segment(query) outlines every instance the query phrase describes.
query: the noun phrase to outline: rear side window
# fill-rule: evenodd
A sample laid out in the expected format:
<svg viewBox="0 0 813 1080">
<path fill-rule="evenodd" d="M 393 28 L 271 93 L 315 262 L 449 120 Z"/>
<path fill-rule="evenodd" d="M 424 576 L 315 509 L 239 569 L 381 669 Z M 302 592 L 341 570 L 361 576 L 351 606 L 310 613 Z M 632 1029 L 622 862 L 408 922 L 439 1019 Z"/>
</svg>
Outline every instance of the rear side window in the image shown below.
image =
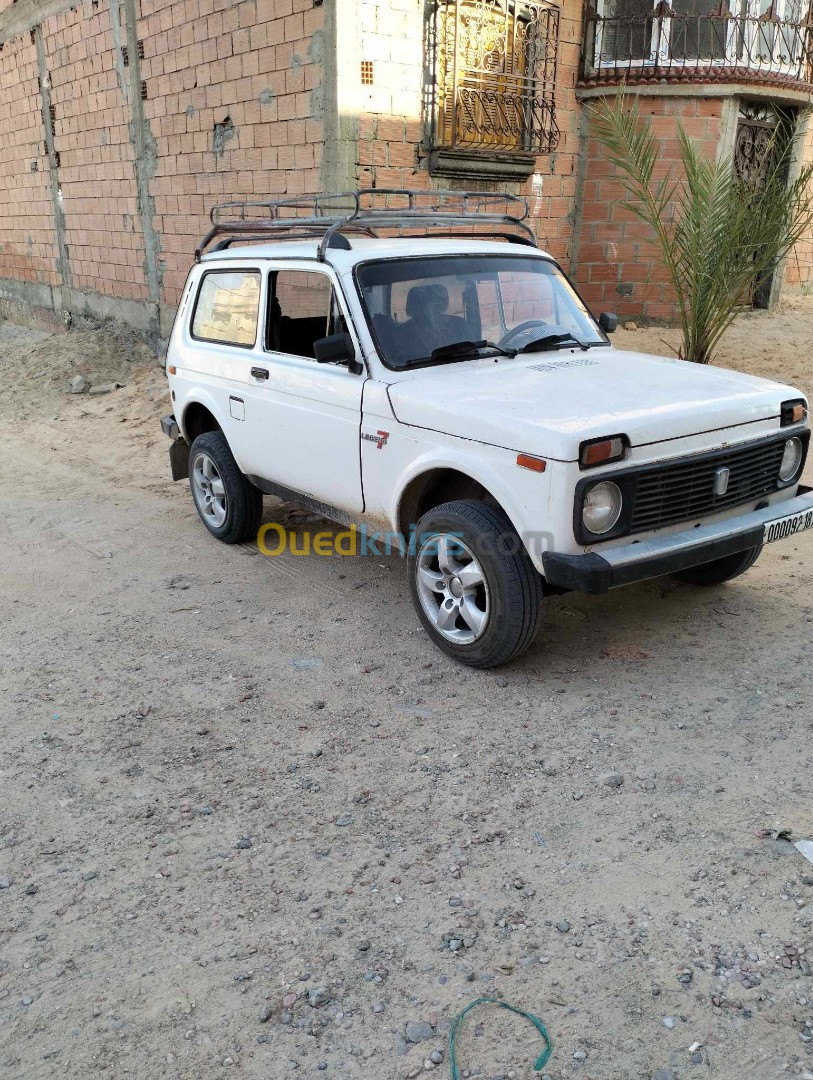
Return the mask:
<svg viewBox="0 0 813 1080">
<path fill-rule="evenodd" d="M 252 348 L 256 340 L 260 295 L 260 275 L 258 271 L 231 271 L 210 271 L 205 274 L 200 285 L 192 321 L 192 335 L 195 339 Z"/>
</svg>

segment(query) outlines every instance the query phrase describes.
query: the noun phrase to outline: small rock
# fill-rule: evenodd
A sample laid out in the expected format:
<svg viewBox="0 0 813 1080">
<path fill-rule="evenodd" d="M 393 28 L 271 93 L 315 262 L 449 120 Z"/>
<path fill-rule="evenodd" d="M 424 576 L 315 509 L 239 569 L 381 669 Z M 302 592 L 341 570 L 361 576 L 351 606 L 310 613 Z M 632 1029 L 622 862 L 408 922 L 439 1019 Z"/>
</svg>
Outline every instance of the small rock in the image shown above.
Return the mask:
<svg viewBox="0 0 813 1080">
<path fill-rule="evenodd" d="M 33 997 L 26 995 L 22 999 L 22 1006 L 30 1006 L 33 1002 Z"/>
<path fill-rule="evenodd" d="M 318 1008 L 328 1004 L 331 999 L 329 991 L 324 987 L 315 987 L 308 990 L 308 1000 L 311 1007 Z"/>
<path fill-rule="evenodd" d="M 443 1050 L 439 1049 L 435 1049 L 429 1056 L 432 1063 L 436 1065 L 442 1063 L 444 1059 L 444 1054 Z"/>
<path fill-rule="evenodd" d="M 354 819 L 353 815 L 348 813 L 340 816 L 335 821 L 335 825 L 339 827 L 344 827 L 349 825 L 353 823 Z"/>
<path fill-rule="evenodd" d="M 235 845 L 235 849 L 244 850 L 249 849 L 253 846 L 250 838 L 245 836 L 239 839 Z"/>
<path fill-rule="evenodd" d="M 30 896 L 35 895 L 38 891 L 38 886 L 32 883 L 25 887 L 25 894 Z"/>
<path fill-rule="evenodd" d="M 270 1004 L 265 1004 L 260 1011 L 259 1019 L 260 1023 L 265 1023 L 273 1017 L 274 1007 Z"/>
<path fill-rule="evenodd" d="M 287 1009 L 289 1009 L 295 1005 L 298 997 L 297 993 L 291 993 L 285 995 L 282 1000 L 283 1006 Z"/>
<path fill-rule="evenodd" d="M 637 324 L 633 321 L 628 321 L 624 323 L 624 329 L 628 331 L 634 331 L 638 329 Z"/>
<path fill-rule="evenodd" d="M 652 1080 L 675 1080 L 675 1074 L 671 1068 L 660 1068 L 652 1075 Z"/>
<path fill-rule="evenodd" d="M 10 879 L 4 878 L 0 880 L 0 889 L 9 889 L 11 885 Z"/>
<path fill-rule="evenodd" d="M 435 1038 L 434 1037 L 434 1030 L 428 1022 L 412 1021 L 406 1024 L 405 1033 L 406 1040 L 410 1043 L 415 1044 Z"/>
<path fill-rule="evenodd" d="M 606 786 L 617 788 L 620 788 L 624 783 L 624 778 L 622 774 L 616 771 L 612 771 L 603 775 L 600 780 L 600 783 Z"/>
<path fill-rule="evenodd" d="M 670 1030 L 674 1027 L 675 1020 L 671 1017 L 663 1017 L 662 1022 L 663 1026 Z"/>
<path fill-rule="evenodd" d="M 303 671 L 313 671 L 318 670 L 324 666 L 324 662 L 321 658 L 315 657 L 302 657 L 291 660 L 291 665 L 297 669 Z"/>
<path fill-rule="evenodd" d="M 582 1051 L 578 1051 L 573 1054 L 573 1058 L 575 1061 L 582 1062 L 586 1061 L 588 1056 L 586 1052 Z"/>
<path fill-rule="evenodd" d="M 81 375 L 75 375 L 70 381 L 68 385 L 68 393 L 73 394 L 80 394 L 85 392 L 89 389 L 89 384 L 86 378 Z"/>
<path fill-rule="evenodd" d="M 421 875 L 419 879 L 420 883 L 425 885 L 435 883 L 437 879 L 433 873 L 429 872 L 426 872 Z"/>
<path fill-rule="evenodd" d="M 559 932 L 563 933 L 567 933 L 570 929 L 570 924 L 567 920 L 563 920 L 556 924 L 556 928 Z"/>
</svg>

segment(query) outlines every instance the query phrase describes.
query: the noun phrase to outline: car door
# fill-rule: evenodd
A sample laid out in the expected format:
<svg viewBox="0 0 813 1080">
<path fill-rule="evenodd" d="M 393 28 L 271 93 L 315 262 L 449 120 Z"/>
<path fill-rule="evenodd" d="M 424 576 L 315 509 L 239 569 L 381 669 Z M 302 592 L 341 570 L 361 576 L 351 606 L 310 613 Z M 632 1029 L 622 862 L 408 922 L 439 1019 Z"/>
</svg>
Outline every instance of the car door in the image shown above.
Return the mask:
<svg viewBox="0 0 813 1080">
<path fill-rule="evenodd" d="M 191 315 L 187 321 L 184 313 L 184 328 L 178 342 L 178 372 L 190 385 L 190 397 L 209 408 L 220 423 L 237 461 L 244 470 L 248 451 L 243 388 L 250 377 L 250 371 L 264 355 L 260 316 L 263 273 L 259 264 L 241 260 L 207 266 L 190 286 L 195 295 L 183 302 L 192 304 Z"/>
<path fill-rule="evenodd" d="M 244 468 L 250 474 L 350 512 L 363 511 L 360 457 L 360 430 L 363 375 L 352 374 L 345 365 L 316 362 L 313 346 L 315 340 L 349 328 L 336 280 L 327 270 L 305 267 L 300 263 L 279 263 L 267 272 L 266 283 L 264 355 L 253 363 L 246 388 L 246 426 L 250 450 Z"/>
</svg>

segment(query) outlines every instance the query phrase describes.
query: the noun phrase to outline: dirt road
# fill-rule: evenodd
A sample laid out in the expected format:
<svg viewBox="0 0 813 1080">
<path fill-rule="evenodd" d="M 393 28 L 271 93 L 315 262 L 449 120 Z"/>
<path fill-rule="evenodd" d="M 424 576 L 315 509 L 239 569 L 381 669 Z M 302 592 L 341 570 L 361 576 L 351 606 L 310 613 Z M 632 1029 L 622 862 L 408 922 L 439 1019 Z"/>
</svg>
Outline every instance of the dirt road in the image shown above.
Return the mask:
<svg viewBox="0 0 813 1080">
<path fill-rule="evenodd" d="M 813 836 L 813 690 L 811 686 L 813 535 L 768 549 L 750 574 L 727 587 L 702 592 L 664 580 L 599 598 L 551 598 L 538 643 L 512 667 L 493 673 L 475 673 L 449 663 L 418 630 L 399 559 L 264 557 L 251 546 L 223 548 L 198 525 L 186 487 L 170 483 L 157 417 L 166 410 L 161 373 L 134 368 L 124 389 L 95 399 L 62 394 L 71 366 L 53 384 L 60 392 L 6 401 L 0 444 L 3 466 L 0 673 L 0 1076 L 11 1078 L 317 1077 L 375 1080 L 448 1073 L 447 1024 L 467 1002 L 496 994 L 543 1017 L 556 1046 L 544 1075 L 557 1080 L 669 1080 L 813 1077 L 813 866 L 785 841 L 757 837 L 764 827 Z M 485 1010 L 467 1026 L 460 1056 L 471 1077 L 530 1077 L 537 1036 L 509 1013 Z M 59 340 L 31 343 L 38 357 L 65 355 Z M 266 520 L 302 520 L 268 499 Z M 766 318 L 756 325 L 766 349 L 779 324 Z M 809 343 L 813 316 L 803 311 L 795 334 Z M 640 348 L 651 331 L 626 336 Z M 794 345 L 786 365 L 802 362 Z"/>
</svg>

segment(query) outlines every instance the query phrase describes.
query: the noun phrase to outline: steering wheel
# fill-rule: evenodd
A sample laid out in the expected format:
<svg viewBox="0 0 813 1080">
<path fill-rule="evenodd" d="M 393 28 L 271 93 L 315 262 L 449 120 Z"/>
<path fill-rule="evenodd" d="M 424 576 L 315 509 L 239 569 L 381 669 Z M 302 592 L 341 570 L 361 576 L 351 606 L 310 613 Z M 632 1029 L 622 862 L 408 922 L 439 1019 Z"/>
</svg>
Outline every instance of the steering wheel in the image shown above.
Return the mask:
<svg viewBox="0 0 813 1080">
<path fill-rule="evenodd" d="M 500 347 L 505 348 L 509 347 L 515 339 L 532 330 L 536 330 L 540 328 L 546 328 L 550 325 L 541 319 L 524 321 L 506 333 L 499 343 Z M 529 337 L 529 341 L 535 339 Z"/>
</svg>

